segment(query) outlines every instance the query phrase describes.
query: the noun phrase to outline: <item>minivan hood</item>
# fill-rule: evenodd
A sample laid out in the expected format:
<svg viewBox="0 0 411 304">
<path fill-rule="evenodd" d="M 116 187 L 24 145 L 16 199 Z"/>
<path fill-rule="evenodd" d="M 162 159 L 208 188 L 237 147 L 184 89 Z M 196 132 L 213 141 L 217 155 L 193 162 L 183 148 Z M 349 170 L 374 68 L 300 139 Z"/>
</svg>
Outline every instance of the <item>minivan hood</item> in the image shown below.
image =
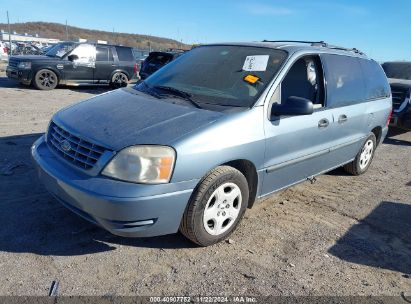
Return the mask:
<svg viewBox="0 0 411 304">
<path fill-rule="evenodd" d="M 125 147 L 138 144 L 156 144 L 167 145 L 196 129 L 211 123 L 224 115 L 223 113 L 199 109 L 188 106 L 179 105 L 155 98 L 130 88 L 124 88 L 100 95 L 64 109 L 54 115 L 53 121 L 70 132 L 84 139 L 117 151 Z"/>
</svg>

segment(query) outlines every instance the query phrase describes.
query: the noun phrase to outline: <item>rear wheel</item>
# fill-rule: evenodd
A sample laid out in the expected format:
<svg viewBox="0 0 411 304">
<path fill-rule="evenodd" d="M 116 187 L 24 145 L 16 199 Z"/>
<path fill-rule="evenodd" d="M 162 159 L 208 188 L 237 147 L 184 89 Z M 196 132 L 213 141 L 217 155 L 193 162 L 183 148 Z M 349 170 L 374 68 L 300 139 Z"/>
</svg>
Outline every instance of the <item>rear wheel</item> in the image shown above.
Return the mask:
<svg viewBox="0 0 411 304">
<path fill-rule="evenodd" d="M 126 87 L 128 83 L 128 78 L 126 74 L 122 72 L 116 72 L 112 77 L 110 84 L 111 87 L 116 88 Z"/>
<path fill-rule="evenodd" d="M 58 83 L 58 78 L 56 74 L 52 71 L 47 69 L 42 69 L 37 72 L 34 79 L 34 85 L 37 89 L 42 90 L 51 90 L 57 87 Z"/>
<path fill-rule="evenodd" d="M 374 134 L 370 134 L 363 145 L 361 149 L 354 160 L 350 163 L 345 165 L 344 168 L 348 173 L 355 175 L 361 175 L 367 171 L 373 159 L 376 146 L 376 138 Z"/>
<path fill-rule="evenodd" d="M 193 242 L 202 246 L 208 246 L 216 243 L 228 237 L 235 229 L 239 222 L 240 222 L 247 207 L 249 194 L 247 181 L 243 174 L 234 168 L 226 166 L 220 166 L 213 170 L 205 177 L 201 181 L 194 191 L 183 217 L 180 227 L 181 233 Z"/>
</svg>

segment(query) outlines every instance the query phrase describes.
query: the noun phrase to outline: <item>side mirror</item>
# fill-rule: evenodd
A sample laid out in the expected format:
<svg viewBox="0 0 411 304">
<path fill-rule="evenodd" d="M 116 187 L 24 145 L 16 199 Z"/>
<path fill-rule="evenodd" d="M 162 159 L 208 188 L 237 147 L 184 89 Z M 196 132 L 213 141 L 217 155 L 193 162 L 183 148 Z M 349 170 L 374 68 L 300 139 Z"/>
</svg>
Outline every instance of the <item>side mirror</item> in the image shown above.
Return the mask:
<svg viewBox="0 0 411 304">
<path fill-rule="evenodd" d="M 309 100 L 304 98 L 294 96 L 290 96 L 286 101 L 284 104 L 274 104 L 271 112 L 272 116 L 291 115 L 291 116 L 298 115 L 309 115 L 313 113 L 313 105 L 312 101 Z"/>
<path fill-rule="evenodd" d="M 79 59 L 79 57 L 77 55 L 73 54 L 71 55 L 70 55 L 67 57 L 69 61 L 73 62 L 74 61 Z"/>
</svg>

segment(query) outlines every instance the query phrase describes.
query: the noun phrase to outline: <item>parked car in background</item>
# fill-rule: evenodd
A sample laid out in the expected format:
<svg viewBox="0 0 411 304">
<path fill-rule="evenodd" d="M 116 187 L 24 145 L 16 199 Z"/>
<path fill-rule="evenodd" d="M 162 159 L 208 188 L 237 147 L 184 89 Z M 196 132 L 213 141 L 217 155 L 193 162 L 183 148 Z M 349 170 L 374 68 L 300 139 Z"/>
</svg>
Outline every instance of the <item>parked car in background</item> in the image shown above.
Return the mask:
<svg viewBox="0 0 411 304">
<path fill-rule="evenodd" d="M 112 45 L 83 43 L 65 42 L 56 45 L 49 49 L 45 55 L 39 56 L 12 56 L 9 60 L 9 64 L 6 71 L 9 78 L 15 79 L 24 84 L 28 85 L 32 84 L 37 88 L 41 90 L 48 90 L 53 89 L 60 84 L 109 84 L 114 87 L 121 87 L 126 86 L 128 82 L 136 73 L 136 64 L 133 56 L 131 47 Z"/>
<path fill-rule="evenodd" d="M 151 52 L 148 56 L 142 63 L 140 68 L 140 72 L 139 72 L 141 79 L 145 79 L 152 74 L 161 68 L 177 58 L 185 52 L 184 50 L 171 50 L 164 52 Z"/>
<path fill-rule="evenodd" d="M 8 50 L 8 51 L 9 56 L 12 50 L 13 54 L 17 48 L 17 44 L 15 42 L 11 42 L 11 45 L 9 41 L 3 41 L 3 44 L 5 44 Z"/>
<path fill-rule="evenodd" d="M 8 60 L 8 53 L 9 51 L 5 43 L 1 41 L 0 42 L 0 60 Z"/>
<path fill-rule="evenodd" d="M 393 112 L 390 123 L 390 126 L 396 127 L 407 130 L 411 130 L 411 62 L 384 62 L 382 66 L 389 80 L 391 88 L 393 101 Z"/>
<path fill-rule="evenodd" d="M 133 49 L 133 55 L 135 59 L 137 66 L 137 77 L 139 77 L 140 79 L 139 73 L 141 69 L 141 66 L 145 59 L 148 57 L 149 53 L 148 51 L 138 49 L 134 48 Z"/>
<path fill-rule="evenodd" d="M 17 47 L 13 50 L 13 55 L 42 55 L 43 53 L 43 51 L 37 46 L 31 43 L 16 42 Z"/>
<path fill-rule="evenodd" d="M 211 245 L 228 237 L 240 222 L 247 208 L 251 208 L 256 200 L 341 166 L 354 175 L 364 174 L 371 164 L 376 148 L 386 137 L 392 104 L 388 81 L 380 65 L 355 49 L 345 49 L 320 43 L 261 42 L 205 45 L 197 47 L 135 86 L 120 89 L 95 97 L 62 110 L 53 116 L 46 134 L 35 142 L 31 150 L 40 178 L 48 190 L 73 212 L 117 235 L 131 237 L 163 235 L 180 231 L 190 240 L 202 246 Z"/>
</svg>

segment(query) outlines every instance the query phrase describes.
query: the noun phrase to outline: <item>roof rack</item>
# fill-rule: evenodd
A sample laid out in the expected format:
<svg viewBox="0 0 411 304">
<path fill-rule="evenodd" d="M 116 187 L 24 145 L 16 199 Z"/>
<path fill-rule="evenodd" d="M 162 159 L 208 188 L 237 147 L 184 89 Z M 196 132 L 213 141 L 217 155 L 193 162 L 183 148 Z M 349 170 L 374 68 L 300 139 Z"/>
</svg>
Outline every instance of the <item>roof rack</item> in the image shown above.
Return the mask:
<svg viewBox="0 0 411 304">
<path fill-rule="evenodd" d="M 355 48 L 348 48 L 332 45 L 327 45 L 326 47 L 330 49 L 341 50 L 345 51 L 349 51 L 362 55 L 366 55 L 363 52 Z"/>
<path fill-rule="evenodd" d="M 308 41 L 288 40 L 264 40 L 262 42 L 284 43 L 298 43 L 309 44 L 312 46 L 318 46 L 336 50 L 350 51 L 359 54 L 363 55 L 365 54 L 361 51 L 355 48 L 348 48 L 332 45 L 329 44 L 323 41 Z"/>
<path fill-rule="evenodd" d="M 301 43 L 315 45 L 320 45 L 325 46 L 328 44 L 323 41 L 308 41 L 290 40 L 264 40 L 261 42 L 266 42 L 283 43 Z"/>
</svg>

